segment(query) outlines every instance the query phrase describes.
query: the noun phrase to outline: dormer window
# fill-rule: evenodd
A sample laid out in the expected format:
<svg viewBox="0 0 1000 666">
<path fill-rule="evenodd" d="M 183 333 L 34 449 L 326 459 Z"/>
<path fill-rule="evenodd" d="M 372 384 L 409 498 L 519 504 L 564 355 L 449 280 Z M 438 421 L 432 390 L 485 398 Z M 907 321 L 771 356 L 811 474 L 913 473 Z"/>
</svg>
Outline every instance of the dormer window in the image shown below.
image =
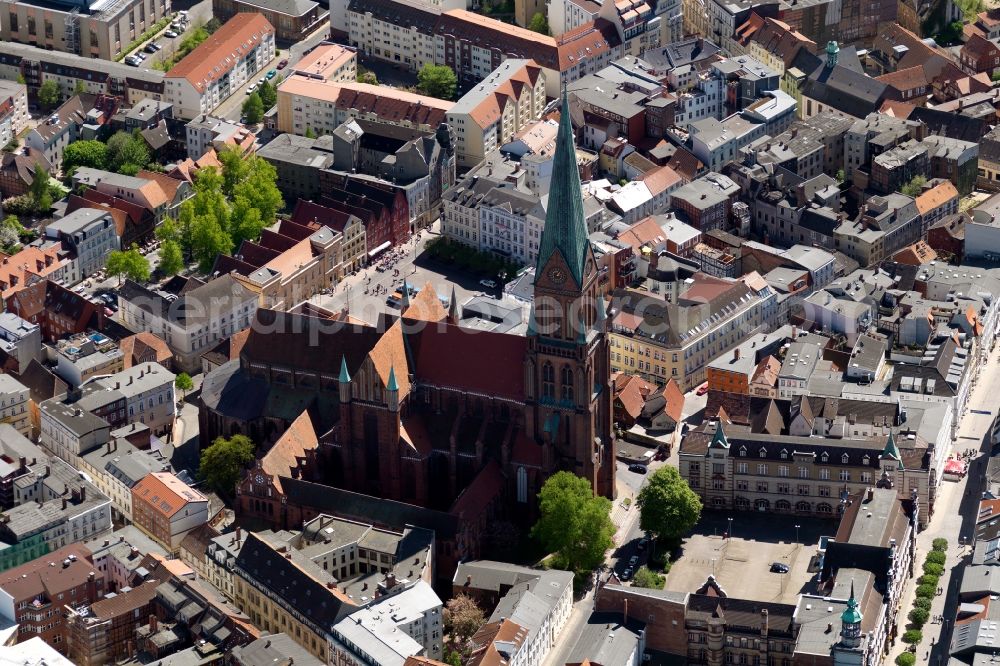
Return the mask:
<svg viewBox="0 0 1000 666">
<path fill-rule="evenodd" d="M 766 449 L 762 447 L 759 451 L 759 457 L 761 458 L 765 458 L 766 456 Z"/>
<path fill-rule="evenodd" d="M 822 463 L 826 463 L 829 461 L 829 457 L 827 453 L 823 452 L 821 455 L 821 461 Z"/>
<path fill-rule="evenodd" d="M 870 460 L 869 456 L 867 455 L 866 454 L 863 458 L 863 464 L 868 465 Z"/>
<path fill-rule="evenodd" d="M 849 457 L 847 453 L 843 454 L 841 459 L 843 464 L 848 464 L 849 460 Z"/>
<path fill-rule="evenodd" d="M 788 455 L 788 454 L 787 450 L 783 449 L 782 450 L 780 453 L 781 460 L 782 459 L 787 459 Z"/>
<path fill-rule="evenodd" d="M 747 453 L 747 451 L 745 447 L 741 447 L 739 451 L 739 455 L 742 457 L 746 457 Z"/>
</svg>

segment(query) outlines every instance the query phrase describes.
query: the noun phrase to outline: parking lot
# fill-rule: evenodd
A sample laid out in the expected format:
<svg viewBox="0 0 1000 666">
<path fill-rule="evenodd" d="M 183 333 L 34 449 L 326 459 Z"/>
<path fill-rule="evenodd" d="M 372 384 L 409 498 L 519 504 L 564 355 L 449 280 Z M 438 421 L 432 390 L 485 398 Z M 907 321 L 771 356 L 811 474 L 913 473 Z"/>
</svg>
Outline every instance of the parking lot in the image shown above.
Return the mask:
<svg viewBox="0 0 1000 666">
<path fill-rule="evenodd" d="M 785 520 L 775 520 L 773 515 L 737 514 L 733 517 L 733 537 L 724 538 L 729 527 L 729 515 L 706 512 L 694 535 L 685 540 L 681 557 L 674 562 L 666 581 L 665 589 L 681 592 L 693 592 L 703 584 L 710 575 L 714 576 L 728 596 L 794 604 L 799 594 L 812 591 L 816 548 L 820 535 L 833 535 L 836 526 L 831 522 L 801 519 L 790 516 Z M 789 573 L 770 572 L 773 563 L 785 564 Z M 752 540 L 739 537 L 740 531 L 760 536 Z M 796 532 L 802 542 L 796 543 Z"/>
</svg>

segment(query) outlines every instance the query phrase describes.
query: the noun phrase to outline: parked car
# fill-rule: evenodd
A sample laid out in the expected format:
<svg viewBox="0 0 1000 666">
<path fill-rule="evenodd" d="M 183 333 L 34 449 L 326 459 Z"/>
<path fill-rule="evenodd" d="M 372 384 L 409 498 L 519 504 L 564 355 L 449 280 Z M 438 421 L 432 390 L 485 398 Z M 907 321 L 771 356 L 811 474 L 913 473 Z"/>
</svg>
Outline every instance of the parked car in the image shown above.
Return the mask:
<svg viewBox="0 0 1000 666">
<path fill-rule="evenodd" d="M 125 64 L 131 66 L 136 67 L 141 64 L 141 60 L 132 56 L 129 56 L 124 59 Z"/>
<path fill-rule="evenodd" d="M 640 474 L 646 474 L 647 470 L 646 466 L 639 464 L 633 464 L 628 467 L 629 471 Z"/>
<path fill-rule="evenodd" d="M 156 44 L 151 42 L 146 45 L 143 50 L 147 53 L 151 54 L 155 53 L 158 49 Z"/>
<path fill-rule="evenodd" d="M 285 68 L 288 64 L 288 59 L 284 59 L 279 62 L 277 66 L 277 70 L 281 70 Z"/>
<path fill-rule="evenodd" d="M 637 566 L 639 560 L 638 556 L 634 555 L 630 557 L 629 562 L 629 568 L 633 568 Z"/>
<path fill-rule="evenodd" d="M 246 94 L 249 95 L 253 93 L 257 88 L 257 84 L 256 83 L 251 85 L 246 89 Z"/>
<path fill-rule="evenodd" d="M 178 33 L 171 29 L 172 30 L 165 31 L 164 36 L 168 38 L 174 38 L 178 37 Z"/>
<path fill-rule="evenodd" d="M 708 391 L 708 383 L 706 382 L 697 387 L 696 394 L 699 396 L 705 395 Z"/>
<path fill-rule="evenodd" d="M 490 289 L 494 289 L 497 285 L 495 281 L 486 279 L 482 279 L 484 280 L 480 280 L 479 284 L 484 287 Z"/>
<path fill-rule="evenodd" d="M 272 69 L 267 72 L 266 77 L 269 80 L 274 78 L 277 74 L 277 70 L 273 69 Z"/>
<path fill-rule="evenodd" d="M 783 574 L 789 572 L 789 568 L 786 564 L 779 562 L 775 562 L 770 565 L 770 572 L 775 573 Z"/>
<path fill-rule="evenodd" d="M 648 547 L 649 539 L 644 537 L 638 541 L 637 547 L 640 551 L 644 551 Z"/>
</svg>

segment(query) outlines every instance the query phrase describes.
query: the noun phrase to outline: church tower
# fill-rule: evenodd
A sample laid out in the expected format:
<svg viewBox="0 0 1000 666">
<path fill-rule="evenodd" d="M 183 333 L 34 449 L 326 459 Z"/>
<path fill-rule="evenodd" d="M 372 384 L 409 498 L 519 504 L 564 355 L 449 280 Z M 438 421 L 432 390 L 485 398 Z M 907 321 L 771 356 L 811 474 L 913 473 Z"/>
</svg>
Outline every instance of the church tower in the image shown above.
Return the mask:
<svg viewBox="0 0 1000 666">
<path fill-rule="evenodd" d="M 543 446 L 543 472 L 545 476 L 561 470 L 571 471 L 591 482 L 595 494 L 613 498 L 615 493 L 611 411 L 610 360 L 604 299 L 598 291 L 599 270 L 588 237 L 573 133 L 566 92 L 564 90 L 545 223 L 539 243 L 534 286 L 534 299 L 528 333 L 529 350 L 525 363 L 527 398 L 528 429 Z"/>
</svg>

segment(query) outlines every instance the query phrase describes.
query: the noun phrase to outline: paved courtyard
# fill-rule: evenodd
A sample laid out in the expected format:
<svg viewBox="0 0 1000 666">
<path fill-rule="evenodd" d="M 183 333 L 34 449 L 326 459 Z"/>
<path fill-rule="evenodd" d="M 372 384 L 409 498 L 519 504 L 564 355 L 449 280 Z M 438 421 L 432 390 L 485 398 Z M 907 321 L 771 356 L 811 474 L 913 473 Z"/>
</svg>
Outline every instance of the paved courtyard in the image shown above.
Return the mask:
<svg viewBox="0 0 1000 666">
<path fill-rule="evenodd" d="M 794 516 L 778 518 L 772 514 L 765 517 L 736 513 L 733 523 L 734 538 L 724 538 L 729 525 L 728 516 L 720 513 L 706 513 L 693 535 L 684 542 L 682 555 L 673 565 L 667 577 L 665 589 L 681 592 L 694 592 L 712 574 L 729 596 L 795 604 L 799 594 L 812 591 L 816 546 L 821 535 L 833 535 L 833 523 L 811 519 L 798 519 Z M 785 564 L 790 568 L 787 574 L 770 573 L 770 565 L 776 562 Z M 754 540 L 739 537 L 740 531 L 760 536 Z M 798 534 L 803 543 L 796 543 L 795 525 L 799 525 Z"/>
</svg>

